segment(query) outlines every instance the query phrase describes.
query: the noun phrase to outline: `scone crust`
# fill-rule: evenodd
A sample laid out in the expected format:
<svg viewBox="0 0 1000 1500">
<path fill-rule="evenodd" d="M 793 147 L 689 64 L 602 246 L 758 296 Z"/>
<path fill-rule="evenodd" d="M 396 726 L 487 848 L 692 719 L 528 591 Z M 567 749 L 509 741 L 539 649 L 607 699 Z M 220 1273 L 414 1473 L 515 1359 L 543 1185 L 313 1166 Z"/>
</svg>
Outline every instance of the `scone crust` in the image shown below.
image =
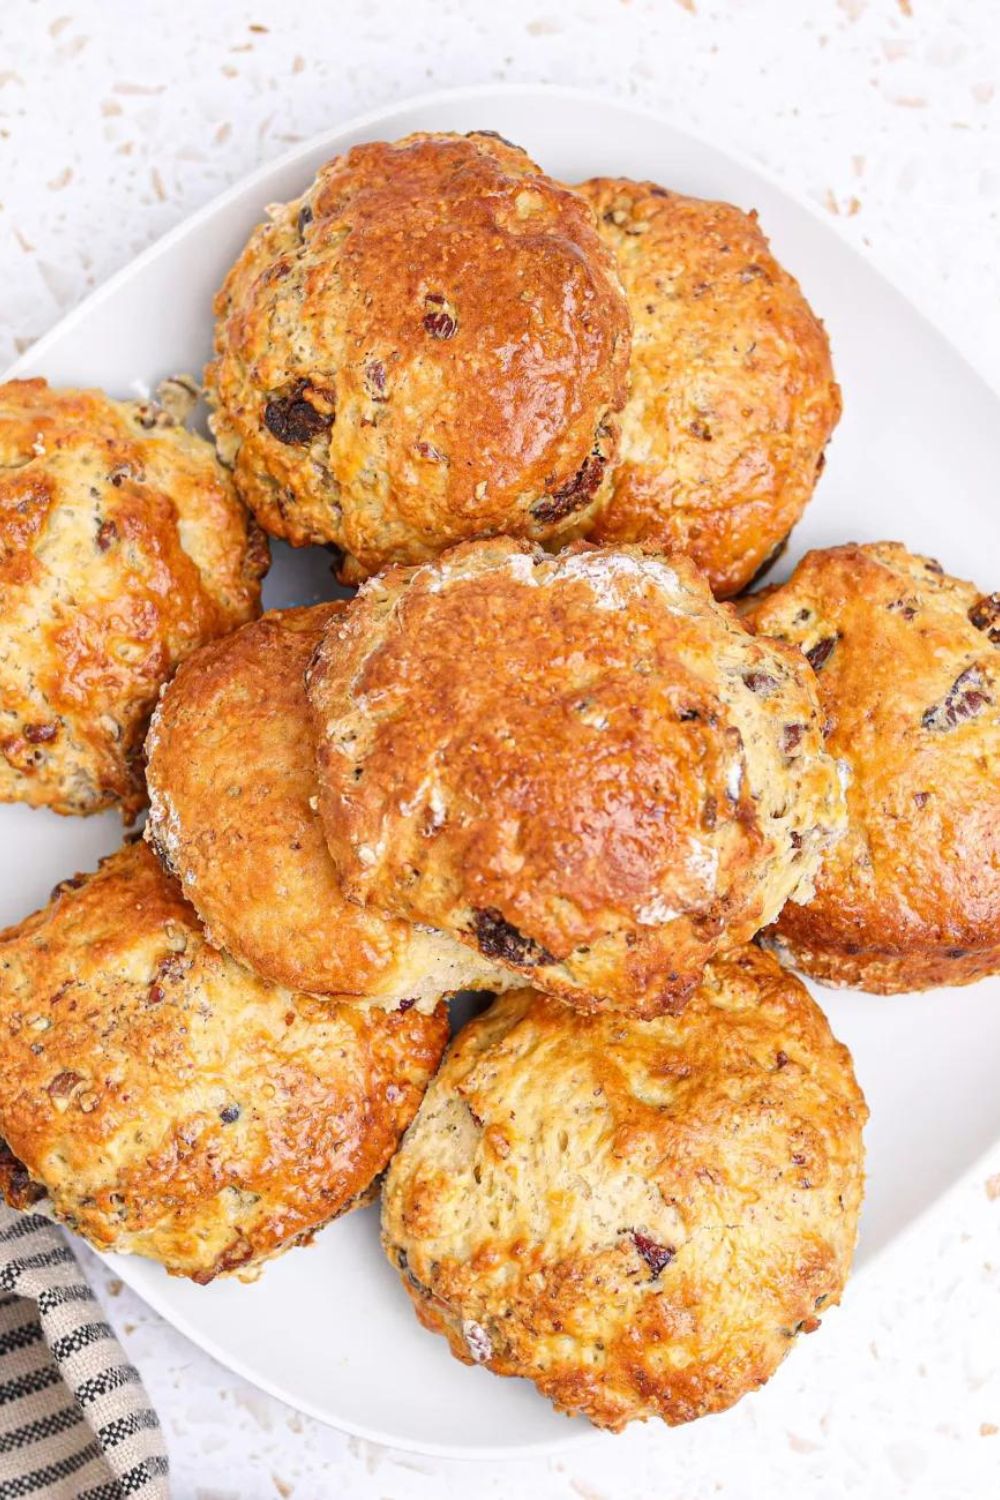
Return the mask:
<svg viewBox="0 0 1000 1500">
<path fill-rule="evenodd" d="M 413 1115 L 448 1038 L 444 1006 L 434 1016 L 335 1005 L 265 983 L 207 944 L 194 912 L 142 842 L 124 847 L 92 875 L 69 880 L 46 908 L 0 936 L 0 1136 L 7 1144 L 0 1163 L 0 1192 L 21 1207 L 43 1190 L 56 1216 L 100 1249 L 149 1255 L 176 1273 L 203 1282 L 226 1272 L 243 1272 L 311 1234 L 369 1193 Z"/>
<path fill-rule="evenodd" d="M 306 677 L 317 736 L 321 818 L 348 897 L 452 933 L 541 987 L 584 1007 L 616 1007 L 644 1016 L 681 1004 L 713 951 L 744 942 L 802 888 L 844 816 L 837 766 L 823 749 L 813 674 L 796 651 L 749 636 L 685 557 L 668 563 L 631 548 L 611 552 L 579 543 L 553 558 L 523 542 L 499 539 L 460 545 L 432 564 L 388 571 L 370 582 L 327 631 Z"/>
<path fill-rule="evenodd" d="M 842 546 L 808 553 L 785 585 L 770 591 L 746 616 L 754 629 L 802 648 L 816 663 L 829 749 L 851 765 L 847 837 L 825 856 L 809 903 L 785 909 L 768 935 L 797 966 L 826 983 L 886 993 L 968 983 L 1000 970 L 1000 597 L 944 573 L 936 560 L 912 554 L 898 542 Z"/>
<path fill-rule="evenodd" d="M 269 221 L 255 231 L 217 297 L 216 359 L 207 374 L 220 450 L 234 466 L 236 484 L 267 530 L 296 544 L 331 542 L 343 551 L 342 577 L 353 583 L 391 562 L 418 562 L 469 536 L 509 533 L 554 540 L 593 506 L 617 449 L 618 414 L 626 399 L 630 328 L 627 304 L 612 260 L 582 199 L 544 175 L 525 153 L 487 132 L 414 135 L 397 142 L 363 144 L 326 164 L 301 199 L 271 208 Z"/>
<path fill-rule="evenodd" d="M 637 1024 L 616 1016 L 582 1016 L 533 991 L 510 991 L 458 1035 L 389 1171 L 383 1193 L 383 1240 L 425 1327 L 445 1335 L 455 1356 L 505 1375 L 528 1376 L 560 1409 L 616 1431 L 632 1420 L 658 1417 L 674 1425 L 723 1409 L 768 1380 L 800 1331 L 814 1330 L 820 1310 L 839 1300 L 854 1250 L 863 1185 L 861 1131 L 868 1114 L 847 1053 L 800 982 L 754 946 L 712 963 L 683 1014 Z"/>
<path fill-rule="evenodd" d="M 37 378 L 0 385 L 0 801 L 21 801 L 67 814 L 91 814 L 118 802 L 129 821 L 144 803 L 141 755 L 146 726 L 160 687 L 187 652 L 259 612 L 260 580 L 268 565 L 267 543 L 240 501 L 210 445 L 149 403 L 113 401 L 98 390 L 55 390 Z"/>
<path fill-rule="evenodd" d="M 386 917 L 345 900 L 317 816 L 316 754 L 302 674 L 325 629 L 346 607 L 342 600 L 270 613 L 191 655 L 162 694 L 147 739 L 147 776 L 151 808 L 144 835 L 206 925 L 211 941 L 272 982 L 308 992 L 361 997 L 391 1006 L 407 999 L 432 1012 L 445 992 L 488 985 L 500 976 L 482 958 L 446 935 Z"/>
<path fill-rule="evenodd" d="M 685 551 L 705 571 L 718 598 L 741 591 L 780 549 L 807 504 L 822 467 L 824 448 L 841 415 L 841 393 L 834 377 L 827 336 L 795 281 L 775 260 L 755 216 L 728 204 L 683 196 L 650 183 L 598 177 L 577 188 L 594 210 L 603 239 L 614 252 L 634 322 L 629 400 L 622 417 L 621 460 L 612 478 L 610 495 L 589 531 L 593 539 L 610 543 L 639 542 L 666 552 Z"/>
</svg>

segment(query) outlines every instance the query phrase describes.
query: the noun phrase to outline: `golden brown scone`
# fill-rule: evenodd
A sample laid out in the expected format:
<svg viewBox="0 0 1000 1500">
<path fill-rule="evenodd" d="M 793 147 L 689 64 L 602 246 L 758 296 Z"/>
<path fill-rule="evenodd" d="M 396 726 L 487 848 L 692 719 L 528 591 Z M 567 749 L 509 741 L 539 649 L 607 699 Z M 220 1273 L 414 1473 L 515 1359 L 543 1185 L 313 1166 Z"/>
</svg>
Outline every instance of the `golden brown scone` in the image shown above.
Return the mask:
<svg viewBox="0 0 1000 1500">
<path fill-rule="evenodd" d="M 383 1198 L 383 1240 L 425 1327 L 444 1334 L 458 1359 L 533 1380 L 558 1408 L 613 1430 L 653 1416 L 675 1425 L 725 1408 L 769 1379 L 800 1331 L 816 1329 L 819 1310 L 840 1299 L 854 1251 L 863 1184 L 861 1131 L 868 1114 L 849 1059 L 806 990 L 769 955 L 752 946 L 711 964 L 683 1014 L 638 1024 L 613 1016 L 581 1016 L 532 990 L 510 991 L 457 1036 L 387 1174 Z"/>
<path fill-rule="evenodd" d="M 415 134 L 397 142 L 360 145 L 325 165 L 301 199 L 269 209 L 270 220 L 255 231 L 217 297 L 216 360 L 206 373 L 220 450 L 233 467 L 238 488 L 267 530 L 296 544 L 332 542 L 343 552 L 342 577 L 355 582 L 390 562 L 420 562 L 463 538 L 504 532 L 555 541 L 592 506 L 617 447 L 620 410 L 625 401 L 630 337 L 628 308 L 612 260 L 580 198 L 544 175 L 525 153 L 486 131 L 468 136 Z"/>
<path fill-rule="evenodd" d="M 159 689 L 182 657 L 202 642 L 229 630 L 259 612 L 260 580 L 268 565 L 267 543 L 237 497 L 211 446 L 153 403 L 115 402 L 97 390 L 54 390 L 39 378 L 0 385 L 0 802 L 22 801 L 66 814 L 90 814 L 118 802 L 130 821 L 145 802 L 141 756 L 144 733 Z"/>
<path fill-rule="evenodd" d="M 839 418 L 842 405 L 824 329 L 810 309 L 796 281 L 775 261 L 755 216 L 727 204 L 681 196 L 647 182 L 597 178 L 577 188 L 595 210 L 602 235 L 615 254 L 634 322 L 629 399 L 622 421 L 621 460 L 612 477 L 611 494 L 588 532 L 593 539 L 610 543 L 639 542 L 666 552 L 683 551 L 699 563 L 719 598 L 737 593 L 776 555 L 807 504 L 822 466 L 824 448 Z"/>
<path fill-rule="evenodd" d="M 837 766 L 823 748 L 814 677 L 797 651 L 749 636 L 685 557 L 668 563 L 635 549 L 603 550 L 579 543 L 554 558 L 524 542 L 501 539 L 463 544 L 420 569 L 391 569 L 365 586 L 343 616 L 332 622 L 306 676 L 318 740 L 321 818 L 346 894 L 378 909 L 451 932 L 495 960 L 584 1009 L 609 1007 L 649 1016 L 682 1004 L 712 952 L 744 942 L 792 896 L 806 892 L 822 851 L 843 825 L 844 807 Z"/>
<path fill-rule="evenodd" d="M 311 1236 L 322 1225 L 366 1198 L 412 1117 L 445 1046 L 448 1028 L 444 1006 L 431 1016 L 331 1004 L 266 983 L 208 945 L 194 913 L 146 846 L 137 842 L 106 860 L 96 874 L 66 882 L 50 906 L 0 935 L 0 1137 L 8 1144 L 0 1163 L 0 1193 L 21 1207 L 44 1192 L 56 1216 L 100 1249 L 143 1254 L 196 1281 L 247 1268 Z"/>
<path fill-rule="evenodd" d="M 785 585 L 769 593 L 748 616 L 755 629 L 800 647 L 816 667 L 830 750 L 851 765 L 847 837 L 824 857 L 813 898 L 804 907 L 786 907 L 769 936 L 794 964 L 824 982 L 885 993 L 967 983 L 1000 970 L 1000 593 L 984 596 L 976 586 L 945 575 L 935 560 L 912 555 L 899 543 L 842 546 L 808 553 Z"/>
<path fill-rule="evenodd" d="M 159 701 L 147 741 L 150 812 L 145 836 L 205 922 L 211 941 L 272 982 L 308 992 L 373 998 L 390 1005 L 406 999 L 432 1011 L 444 993 L 466 988 L 503 986 L 508 977 L 447 935 L 368 911 L 343 897 L 316 810 L 315 748 L 303 680 L 304 670 L 327 625 L 345 609 L 343 601 L 267 614 L 225 638 L 208 645 L 187 659 Z"/>
</svg>

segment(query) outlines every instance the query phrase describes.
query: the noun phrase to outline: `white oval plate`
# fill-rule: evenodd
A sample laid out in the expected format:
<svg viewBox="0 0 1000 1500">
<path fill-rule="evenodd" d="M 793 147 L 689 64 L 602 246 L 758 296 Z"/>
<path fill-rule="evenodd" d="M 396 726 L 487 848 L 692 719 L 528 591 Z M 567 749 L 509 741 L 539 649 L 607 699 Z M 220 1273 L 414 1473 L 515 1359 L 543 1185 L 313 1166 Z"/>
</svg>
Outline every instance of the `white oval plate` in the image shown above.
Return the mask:
<svg viewBox="0 0 1000 1500">
<path fill-rule="evenodd" d="M 177 371 L 198 371 L 210 351 L 212 296 L 266 203 L 298 195 L 321 162 L 354 143 L 420 130 L 490 128 L 525 146 L 547 171 L 570 182 L 598 173 L 652 178 L 673 188 L 757 208 L 779 258 L 797 275 L 830 331 L 846 409 L 817 498 L 792 538 L 788 565 L 808 547 L 849 540 L 898 539 L 941 558 L 949 570 L 996 589 L 1000 534 L 996 489 L 1000 463 L 1000 411 L 995 395 L 915 309 L 813 213 L 795 202 L 761 173 L 637 108 L 566 89 L 496 86 L 435 94 L 370 114 L 304 144 L 210 204 L 119 273 L 29 351 L 9 374 L 43 374 L 55 383 L 96 384 L 122 396 Z M 205 1288 L 167 1277 L 149 1262 L 113 1257 L 118 1273 L 168 1320 L 225 1364 L 296 1407 L 349 1432 L 402 1448 L 457 1457 L 504 1457 L 549 1451 L 585 1437 L 593 1429 L 555 1415 L 529 1385 L 458 1365 L 440 1340 L 421 1330 L 379 1249 L 376 1211 L 371 1209 L 330 1226 L 313 1245 L 276 1261 L 252 1287 L 224 1281 Z M 873 1113 L 868 1133 L 869 1191 L 858 1261 L 878 1251 L 999 1138 L 1000 979 L 964 989 L 886 999 L 821 991 L 837 1034 L 850 1045 Z M 56 880 L 93 863 L 121 841 L 118 818 L 64 819 L 19 807 L 0 807 L 0 925 L 42 905 Z M 270 606 L 319 599 L 334 593 L 326 553 L 278 548 L 264 597 Z"/>
</svg>

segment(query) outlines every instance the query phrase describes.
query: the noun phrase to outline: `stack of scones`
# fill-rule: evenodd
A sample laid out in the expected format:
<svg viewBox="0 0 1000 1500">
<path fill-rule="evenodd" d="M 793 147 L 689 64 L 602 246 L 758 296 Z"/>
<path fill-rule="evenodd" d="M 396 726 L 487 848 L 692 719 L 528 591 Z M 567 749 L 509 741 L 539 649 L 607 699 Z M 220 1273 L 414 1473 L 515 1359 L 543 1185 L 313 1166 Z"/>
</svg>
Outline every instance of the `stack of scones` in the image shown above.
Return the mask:
<svg viewBox="0 0 1000 1500">
<path fill-rule="evenodd" d="M 843 1292 L 858 1234 L 866 1109 L 848 1054 L 793 970 L 875 993 L 966 983 L 1000 970 L 1000 594 L 986 594 L 894 541 L 809 552 L 784 584 L 746 592 L 781 550 L 812 494 L 841 405 L 825 332 L 750 213 L 624 179 L 560 185 L 510 142 L 485 131 L 362 145 L 325 165 L 300 199 L 268 210 L 217 294 L 214 360 L 204 374 L 213 442 L 186 426 L 196 386 L 178 378 L 144 404 L 25 379 L 0 387 L 0 798 L 81 816 L 114 805 L 146 825 L 93 873 L 65 879 L 45 908 L 0 935 L 0 1192 L 13 1206 L 47 1211 L 102 1250 L 134 1251 L 198 1282 L 259 1267 L 381 1191 L 383 1245 L 420 1319 L 463 1361 L 531 1379 L 558 1408 L 613 1430 L 649 1416 L 677 1424 L 726 1407 L 762 1383 Z M 352 597 L 260 614 L 268 535 L 331 550 Z M 479 1013 L 449 1041 L 449 997 L 483 991 Z"/>
</svg>

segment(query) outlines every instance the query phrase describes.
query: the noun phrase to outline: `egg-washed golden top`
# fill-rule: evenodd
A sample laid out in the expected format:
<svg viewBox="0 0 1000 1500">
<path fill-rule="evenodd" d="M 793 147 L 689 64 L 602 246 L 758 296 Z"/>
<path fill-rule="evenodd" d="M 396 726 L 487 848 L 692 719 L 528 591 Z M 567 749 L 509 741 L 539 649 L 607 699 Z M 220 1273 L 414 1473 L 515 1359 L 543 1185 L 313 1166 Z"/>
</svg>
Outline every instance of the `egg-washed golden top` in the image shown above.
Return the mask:
<svg viewBox="0 0 1000 1500">
<path fill-rule="evenodd" d="M 66 882 L 48 907 L 0 935 L 0 1140 L 0 1193 L 22 1206 L 44 1190 L 57 1217 L 102 1250 L 134 1252 L 160 1260 L 169 1271 L 201 1281 L 229 1271 L 244 1271 L 311 1234 L 368 1192 L 394 1150 L 444 1049 L 448 1028 L 443 1006 L 432 1016 L 335 1005 L 268 984 L 208 945 L 193 911 L 145 845 L 137 842 L 107 859 L 96 874 Z"/>
<path fill-rule="evenodd" d="M 0 385 L 0 800 L 51 806 L 61 813 L 92 813 L 117 802 L 130 820 L 144 803 L 141 754 L 146 725 L 159 688 L 191 648 L 249 619 L 259 611 L 260 580 L 269 563 L 265 540 L 243 507 L 211 446 L 149 403 L 113 401 L 97 390 L 55 390 L 38 378 Z"/>
<path fill-rule="evenodd" d="M 675 1424 L 727 1407 L 771 1376 L 800 1330 L 813 1331 L 821 1308 L 839 1300 L 854 1250 L 863 1182 L 861 1131 L 868 1114 L 849 1059 L 804 987 L 769 955 L 751 947 L 712 963 L 682 1015 L 638 1023 L 613 1015 L 582 1016 L 530 989 L 508 992 L 458 1035 L 390 1169 L 382 1198 L 384 1242 L 426 1327 L 446 1335 L 455 1356 L 505 1375 L 528 1376 L 561 1409 L 612 1429 L 653 1415 Z"/>
<path fill-rule="evenodd" d="M 207 373 L 220 449 L 233 465 L 238 488 L 268 530 L 297 544 L 331 541 L 343 551 L 342 576 L 354 582 L 390 562 L 418 562 L 467 537 L 506 532 L 543 539 L 556 537 L 593 503 L 618 444 L 618 413 L 625 402 L 630 330 L 628 307 L 611 258 L 582 199 L 544 175 L 525 153 L 486 131 L 468 135 L 415 134 L 397 142 L 361 144 L 326 164 L 301 199 L 271 208 L 269 221 L 254 232 L 217 297 L 216 360 Z"/>
<path fill-rule="evenodd" d="M 621 461 L 613 474 L 611 492 L 588 534 L 608 543 L 641 542 L 661 550 L 687 552 L 707 574 L 717 597 L 739 593 L 779 548 L 809 500 L 842 405 L 825 332 L 794 279 L 776 262 L 755 217 L 727 204 L 686 197 L 649 183 L 598 177 L 577 188 L 595 211 L 601 236 L 614 252 L 634 322 L 629 400 L 622 417 Z"/>
<path fill-rule="evenodd" d="M 884 992 L 967 982 L 1000 970 L 1000 597 L 947 575 L 935 560 L 909 553 L 900 543 L 837 546 L 808 553 L 786 584 L 769 592 L 748 615 L 754 629 L 800 647 L 816 667 L 829 749 L 851 765 L 847 837 L 824 857 L 812 901 L 783 912 L 774 933 L 804 968 L 826 980 Z"/>
<path fill-rule="evenodd" d="M 306 677 L 317 736 L 321 818 L 347 895 L 377 909 L 442 928 L 582 1008 L 612 1007 L 647 1016 L 680 1004 L 713 951 L 745 941 L 809 881 L 823 848 L 841 829 L 844 813 L 838 769 L 823 749 L 814 677 L 799 652 L 750 636 L 685 557 L 667 562 L 634 549 L 602 550 L 580 543 L 553 558 L 527 543 L 501 539 L 461 545 L 421 568 L 390 570 L 367 584 L 347 610 L 331 622 Z"/>
<path fill-rule="evenodd" d="M 318 817 L 315 748 L 302 675 L 327 623 L 337 619 L 347 606 L 335 602 L 271 613 L 188 657 L 160 699 L 147 740 L 150 811 L 145 836 L 205 922 L 213 942 L 272 982 L 311 992 L 375 999 L 390 1006 L 407 999 L 432 1012 L 445 992 L 491 984 L 497 973 L 484 959 L 446 935 L 383 917 L 344 899 Z"/>
</svg>

